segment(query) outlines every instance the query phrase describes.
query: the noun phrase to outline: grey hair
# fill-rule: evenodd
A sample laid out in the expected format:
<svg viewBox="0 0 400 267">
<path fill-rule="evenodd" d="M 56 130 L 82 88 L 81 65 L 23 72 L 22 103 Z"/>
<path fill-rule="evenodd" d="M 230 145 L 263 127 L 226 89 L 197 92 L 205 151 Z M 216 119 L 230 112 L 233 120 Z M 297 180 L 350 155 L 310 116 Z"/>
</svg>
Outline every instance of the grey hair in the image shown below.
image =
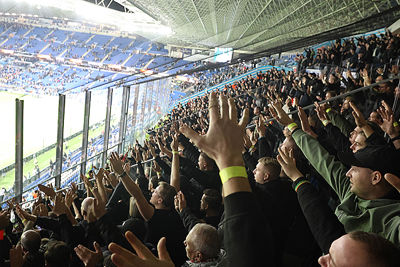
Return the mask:
<svg viewBox="0 0 400 267">
<path fill-rule="evenodd" d="M 206 260 L 208 259 L 217 258 L 220 251 L 220 242 L 217 230 L 212 226 L 208 224 L 204 223 L 199 223 L 194 226 L 190 232 L 193 235 L 192 240 L 195 250 L 201 252 Z"/>
</svg>

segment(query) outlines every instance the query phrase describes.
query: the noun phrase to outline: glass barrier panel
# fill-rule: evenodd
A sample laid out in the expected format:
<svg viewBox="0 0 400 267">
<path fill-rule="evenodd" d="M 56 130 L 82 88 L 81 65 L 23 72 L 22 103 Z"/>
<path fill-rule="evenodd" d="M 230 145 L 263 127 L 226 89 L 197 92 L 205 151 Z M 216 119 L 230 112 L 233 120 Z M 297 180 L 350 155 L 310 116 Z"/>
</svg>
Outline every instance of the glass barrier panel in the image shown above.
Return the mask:
<svg viewBox="0 0 400 267">
<path fill-rule="evenodd" d="M 58 114 L 58 106 L 59 98 L 56 96 L 46 96 L 26 95 L 22 98 L 24 101 L 24 113 L 23 130 L 24 134 L 23 147 L 23 165 L 23 190 L 36 189 L 37 184 L 44 183 L 51 178 L 55 168 L 56 149 Z M 26 195 L 28 198 L 36 196 L 36 193 Z"/>
<path fill-rule="evenodd" d="M 79 169 L 80 164 L 82 160 L 82 141 L 83 131 L 82 133 L 84 119 L 85 93 L 76 93 L 72 94 L 66 94 L 65 106 L 64 129 L 63 159 L 62 171 L 61 180 L 61 187 L 65 184 L 62 182 L 72 177 L 72 170 Z"/>
<path fill-rule="evenodd" d="M 89 158 L 97 154 L 103 150 L 104 144 L 104 134 L 106 113 L 107 101 L 107 90 L 97 90 L 99 91 L 94 90 L 91 95 L 90 116 L 89 122 L 89 126 L 87 158 Z"/>
<path fill-rule="evenodd" d="M 123 91 L 123 87 L 116 87 L 118 88 L 114 88 L 113 93 L 111 111 L 110 125 L 109 142 L 108 147 L 110 147 L 118 143 L 120 128 L 121 115 L 122 101 Z"/>
<path fill-rule="evenodd" d="M 15 167 L 15 129 L 16 125 L 15 118 L 15 112 L 16 108 L 15 99 L 21 97 L 22 94 L 4 91 L 0 91 L 0 114 L 4 114 L 0 118 L 0 124 L 3 129 L 8 129 L 0 132 L 0 143 L 3 151 L 7 151 L 7 153 L 0 153 L 0 202 L 10 198 L 14 195 Z"/>
</svg>

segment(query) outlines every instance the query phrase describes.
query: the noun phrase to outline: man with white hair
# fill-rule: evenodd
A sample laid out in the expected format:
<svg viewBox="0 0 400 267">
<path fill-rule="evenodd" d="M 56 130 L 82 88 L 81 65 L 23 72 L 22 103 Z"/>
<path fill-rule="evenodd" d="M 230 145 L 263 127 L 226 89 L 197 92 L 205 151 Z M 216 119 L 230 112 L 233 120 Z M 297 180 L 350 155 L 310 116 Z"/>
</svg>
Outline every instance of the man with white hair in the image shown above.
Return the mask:
<svg viewBox="0 0 400 267">
<path fill-rule="evenodd" d="M 221 248 L 219 239 L 217 231 L 214 227 L 208 224 L 204 223 L 199 223 L 194 226 L 187 236 L 184 242 L 188 259 L 190 259 L 182 266 L 201 267 L 209 267 L 216 266 L 221 267 L 226 266 L 226 254 Z"/>
</svg>

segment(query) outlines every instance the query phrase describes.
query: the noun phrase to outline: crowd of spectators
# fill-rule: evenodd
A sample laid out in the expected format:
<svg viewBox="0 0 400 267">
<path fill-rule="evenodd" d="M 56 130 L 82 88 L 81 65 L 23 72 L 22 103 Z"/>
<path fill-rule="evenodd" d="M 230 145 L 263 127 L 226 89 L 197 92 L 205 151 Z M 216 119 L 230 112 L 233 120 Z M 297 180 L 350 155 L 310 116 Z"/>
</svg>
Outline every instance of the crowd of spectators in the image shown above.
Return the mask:
<svg viewBox="0 0 400 267">
<path fill-rule="evenodd" d="M 254 68 L 254 65 L 250 63 L 248 65 L 244 62 L 240 62 L 235 64 L 222 66 L 223 67 L 218 67 L 214 69 L 210 69 L 203 71 L 199 71 L 195 72 L 192 76 L 194 83 L 190 82 L 182 82 L 180 85 L 180 90 L 185 90 L 191 88 L 193 92 L 199 92 L 205 89 L 219 84 L 223 82 L 231 79 L 247 72 Z"/>
<path fill-rule="evenodd" d="M 376 53 L 355 71 L 336 65 L 323 70 L 320 75 L 314 73 L 271 70 L 251 76 L 226 86 L 224 90 L 199 97 L 184 105 L 178 105 L 162 122 L 149 132 L 149 137 L 143 145 L 137 143 L 125 154 L 111 153 L 107 167 L 89 173 L 90 179 L 82 174 L 85 189 L 73 186 L 57 193 L 52 187 L 40 185 L 37 199 L 31 208 L 27 209 L 9 201 L 9 209 L 0 212 L 1 245 L 0 256 L 6 265 L 9 260 L 13 266 L 256 266 L 398 266 L 400 262 L 400 175 L 399 158 L 400 138 L 398 99 L 400 95 L 398 74 L 399 36 L 388 32 L 375 40 L 382 44 L 380 53 L 390 55 L 385 61 L 375 60 Z M 359 43 L 359 52 L 368 50 L 367 41 Z M 147 160 L 152 160 L 152 169 L 146 165 Z M 351 92 L 362 87 L 367 87 L 364 91 Z M 315 109 L 305 108 L 315 102 Z"/>
<path fill-rule="evenodd" d="M 368 36 L 360 36 L 355 38 L 337 39 L 331 46 L 321 47 L 316 50 L 309 48 L 302 54 L 296 57 L 298 71 L 303 70 L 309 67 L 313 67 L 321 69 L 337 66 L 356 71 L 363 69 L 367 66 L 384 66 L 393 60 L 397 60 L 397 48 L 399 45 L 399 40 L 393 36 L 391 32 L 385 28 L 385 32 L 380 34 L 381 35 L 372 34 Z"/>
<path fill-rule="evenodd" d="M 82 87 L 91 83 L 111 82 L 118 74 L 127 75 L 127 72 L 118 72 L 110 66 L 114 64 L 126 67 L 140 69 L 145 67 L 154 59 L 168 60 L 173 62 L 156 64 L 156 71 L 174 70 L 176 62 L 184 63 L 186 61 L 168 57 L 167 52 L 160 44 L 138 36 L 122 39 L 118 37 L 92 34 L 75 31 L 64 31 L 60 32 L 51 28 L 33 26 L 20 23 L 0 22 L 0 27 L 2 31 L 0 35 L 0 48 L 14 51 L 12 55 L 2 53 L 0 57 L 0 87 L 7 90 L 18 90 L 40 94 L 55 95 L 67 89 Z M 36 58 L 39 54 L 47 60 Z"/>
<path fill-rule="evenodd" d="M 52 64 L 48 64 L 40 62 L 24 62 L 22 61 L 16 62 L 14 58 L 8 57 L 1 60 L 5 64 L 0 65 L 0 85 L 4 88 L 8 88 L 15 91 L 30 92 L 34 92 L 41 95 L 55 95 L 64 90 L 66 85 L 75 81 L 80 78 L 84 79 L 86 75 L 90 76 L 93 70 L 83 70 L 83 71 L 73 67 L 62 67 Z M 64 74 L 68 72 L 70 74 Z"/>
</svg>

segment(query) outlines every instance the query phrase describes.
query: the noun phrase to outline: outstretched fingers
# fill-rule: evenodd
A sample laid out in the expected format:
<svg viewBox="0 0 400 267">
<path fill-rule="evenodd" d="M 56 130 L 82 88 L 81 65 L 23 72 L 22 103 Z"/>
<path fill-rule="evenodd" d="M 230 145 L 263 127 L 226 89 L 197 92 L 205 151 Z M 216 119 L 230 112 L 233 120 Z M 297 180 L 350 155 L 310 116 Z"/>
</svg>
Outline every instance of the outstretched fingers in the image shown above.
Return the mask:
<svg viewBox="0 0 400 267">
<path fill-rule="evenodd" d="M 147 247 L 131 232 L 129 230 L 125 235 L 128 241 L 135 250 L 137 254 L 140 258 L 145 259 L 155 258 L 155 257 Z"/>
<path fill-rule="evenodd" d="M 219 107 L 218 103 L 217 98 L 214 92 L 211 92 L 209 98 L 209 107 L 208 105 L 210 120 L 210 124 L 217 121 L 219 119 L 219 115 L 218 108 Z"/>
<path fill-rule="evenodd" d="M 244 131 L 248 123 L 249 119 L 249 110 L 247 107 L 243 112 L 242 117 L 239 123 L 239 127 Z"/>
<path fill-rule="evenodd" d="M 229 112 L 229 116 L 230 120 L 231 120 L 235 122 L 237 121 L 237 112 L 235 102 L 233 98 L 229 98 L 228 100 Z"/>
<path fill-rule="evenodd" d="M 167 262 L 172 262 L 172 261 L 166 247 L 166 239 L 167 238 L 163 237 L 159 240 L 157 247 L 157 249 L 160 260 L 169 261 Z"/>
<path fill-rule="evenodd" d="M 393 174 L 388 173 L 387 172 L 384 176 L 385 179 L 394 187 L 400 192 L 400 178 Z"/>
<path fill-rule="evenodd" d="M 180 127 L 180 132 L 188 138 L 193 142 L 195 146 L 200 148 L 199 145 L 200 142 L 202 138 L 198 133 L 191 128 L 186 125 L 184 125 Z"/>
<path fill-rule="evenodd" d="M 113 253 L 111 257 L 112 262 L 117 266 L 119 267 L 136 266 L 133 264 L 138 263 L 142 263 L 139 257 L 134 254 L 128 250 L 115 243 L 110 243 L 108 247 L 111 252 Z M 141 265 L 136 265 L 139 266 Z"/>
<path fill-rule="evenodd" d="M 220 108 L 220 113 L 221 119 L 229 119 L 229 111 L 227 97 L 225 95 L 221 94 L 220 94 L 219 98 Z"/>
</svg>

